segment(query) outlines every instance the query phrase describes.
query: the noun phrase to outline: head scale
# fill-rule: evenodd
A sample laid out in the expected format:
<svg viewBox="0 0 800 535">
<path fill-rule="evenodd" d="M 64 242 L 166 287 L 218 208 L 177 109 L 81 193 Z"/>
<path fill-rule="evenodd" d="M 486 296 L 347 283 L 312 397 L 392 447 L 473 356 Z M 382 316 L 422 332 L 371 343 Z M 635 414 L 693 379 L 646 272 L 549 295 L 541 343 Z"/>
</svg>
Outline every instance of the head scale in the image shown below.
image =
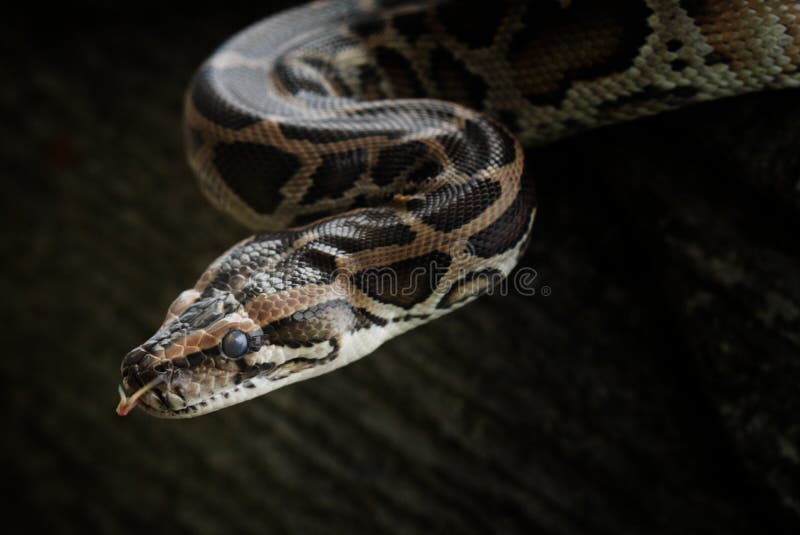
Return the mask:
<svg viewBox="0 0 800 535">
<path fill-rule="evenodd" d="M 190 417 L 210 412 L 266 393 L 291 383 L 330 371 L 371 351 L 381 340 L 373 335 L 374 344 L 353 339 L 355 332 L 375 326 L 345 298 L 335 281 L 326 280 L 308 266 L 299 266 L 286 255 L 275 254 L 285 240 L 262 234 L 239 244 L 212 264 L 193 288 L 184 292 L 174 301 L 160 330 L 148 340 L 127 354 L 122 363 L 121 401 L 117 411 L 122 416 L 138 405 L 152 415 L 168 418 Z"/>
</svg>

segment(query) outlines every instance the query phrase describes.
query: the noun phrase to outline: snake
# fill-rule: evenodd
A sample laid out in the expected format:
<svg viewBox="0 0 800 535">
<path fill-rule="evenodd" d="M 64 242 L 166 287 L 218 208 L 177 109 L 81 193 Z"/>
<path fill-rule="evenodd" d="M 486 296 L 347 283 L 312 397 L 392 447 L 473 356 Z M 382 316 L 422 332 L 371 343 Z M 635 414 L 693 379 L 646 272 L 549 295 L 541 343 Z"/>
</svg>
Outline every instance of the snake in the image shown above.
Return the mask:
<svg viewBox="0 0 800 535">
<path fill-rule="evenodd" d="M 328 0 L 293 8 L 256 23 L 227 40 L 197 69 L 184 98 L 184 137 L 188 160 L 208 201 L 255 232 L 219 256 L 191 287 L 174 299 L 158 332 L 123 357 L 117 414 L 127 415 L 135 406 L 156 417 L 185 418 L 206 414 L 337 369 L 368 355 L 386 341 L 465 305 L 506 281 L 529 243 L 537 204 L 525 151 L 592 129 L 712 100 L 766 90 L 800 86 L 800 3 L 775 0 L 466 1 Z"/>
</svg>

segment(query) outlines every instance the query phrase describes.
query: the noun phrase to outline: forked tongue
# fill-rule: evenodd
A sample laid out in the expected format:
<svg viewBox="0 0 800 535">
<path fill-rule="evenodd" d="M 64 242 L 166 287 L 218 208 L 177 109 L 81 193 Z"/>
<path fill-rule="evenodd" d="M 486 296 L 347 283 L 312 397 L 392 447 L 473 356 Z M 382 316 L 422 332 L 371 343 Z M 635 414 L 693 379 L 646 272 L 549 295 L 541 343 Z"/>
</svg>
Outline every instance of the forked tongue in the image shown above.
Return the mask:
<svg viewBox="0 0 800 535">
<path fill-rule="evenodd" d="M 116 408 L 116 413 L 120 416 L 125 416 L 136 407 L 141 397 L 154 387 L 164 381 L 163 376 L 158 376 L 142 387 L 129 397 L 127 397 L 122 386 L 118 385 L 118 390 L 120 397 L 120 401 Z"/>
</svg>

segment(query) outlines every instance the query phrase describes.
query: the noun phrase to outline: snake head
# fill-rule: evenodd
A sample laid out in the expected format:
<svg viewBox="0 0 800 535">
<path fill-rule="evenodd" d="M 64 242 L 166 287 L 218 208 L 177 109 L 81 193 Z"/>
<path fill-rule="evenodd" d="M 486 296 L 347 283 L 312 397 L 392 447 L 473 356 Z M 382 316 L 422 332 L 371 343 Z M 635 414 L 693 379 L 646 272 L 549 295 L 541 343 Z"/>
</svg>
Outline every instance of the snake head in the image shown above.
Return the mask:
<svg viewBox="0 0 800 535">
<path fill-rule="evenodd" d="M 367 317 L 337 290 L 337 286 L 313 274 L 309 266 L 300 266 L 295 259 L 288 263 L 276 261 L 268 262 L 262 254 L 267 237 L 253 239 L 232 249 L 215 262 L 192 289 L 185 291 L 174 301 L 160 330 L 148 340 L 128 353 L 122 361 L 121 401 L 117 413 L 124 416 L 136 405 L 153 415 L 166 418 L 190 417 L 210 412 L 253 398 L 294 382 L 331 371 L 372 351 L 386 336 L 372 332 L 376 319 Z M 272 265 L 267 273 L 264 263 Z M 246 266 L 241 259 L 251 259 Z"/>
<path fill-rule="evenodd" d="M 225 314 L 226 301 L 217 299 L 200 299 L 149 340 L 126 355 L 122 365 L 121 403 L 117 411 L 122 416 L 138 405 L 152 415 L 168 418 L 190 417 L 214 411 L 252 398 L 293 382 L 333 370 L 347 361 L 339 359 L 343 339 L 348 337 L 355 320 L 349 305 L 341 299 L 330 299 L 311 307 L 300 306 L 298 311 L 287 310 L 292 303 L 302 302 L 304 296 L 298 295 L 287 304 L 281 296 L 258 296 L 260 302 L 272 302 L 270 308 L 282 308 L 287 312 L 282 318 L 262 326 L 245 314 L 241 304 L 234 305 L 235 311 Z"/>
</svg>

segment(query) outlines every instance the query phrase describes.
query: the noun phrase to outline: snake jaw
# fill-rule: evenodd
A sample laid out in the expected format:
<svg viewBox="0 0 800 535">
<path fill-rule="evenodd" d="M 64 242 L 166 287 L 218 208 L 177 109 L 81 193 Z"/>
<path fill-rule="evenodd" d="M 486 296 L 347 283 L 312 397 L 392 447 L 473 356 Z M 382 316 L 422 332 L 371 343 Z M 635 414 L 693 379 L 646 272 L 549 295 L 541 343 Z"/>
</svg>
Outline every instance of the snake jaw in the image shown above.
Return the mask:
<svg viewBox="0 0 800 535">
<path fill-rule="evenodd" d="M 120 400 L 116 408 L 116 413 L 120 416 L 125 416 L 137 406 L 141 397 L 156 386 L 164 382 L 164 376 L 158 376 L 142 387 L 129 397 L 126 396 L 123 386 L 118 384 L 118 391 L 120 396 Z"/>
</svg>

